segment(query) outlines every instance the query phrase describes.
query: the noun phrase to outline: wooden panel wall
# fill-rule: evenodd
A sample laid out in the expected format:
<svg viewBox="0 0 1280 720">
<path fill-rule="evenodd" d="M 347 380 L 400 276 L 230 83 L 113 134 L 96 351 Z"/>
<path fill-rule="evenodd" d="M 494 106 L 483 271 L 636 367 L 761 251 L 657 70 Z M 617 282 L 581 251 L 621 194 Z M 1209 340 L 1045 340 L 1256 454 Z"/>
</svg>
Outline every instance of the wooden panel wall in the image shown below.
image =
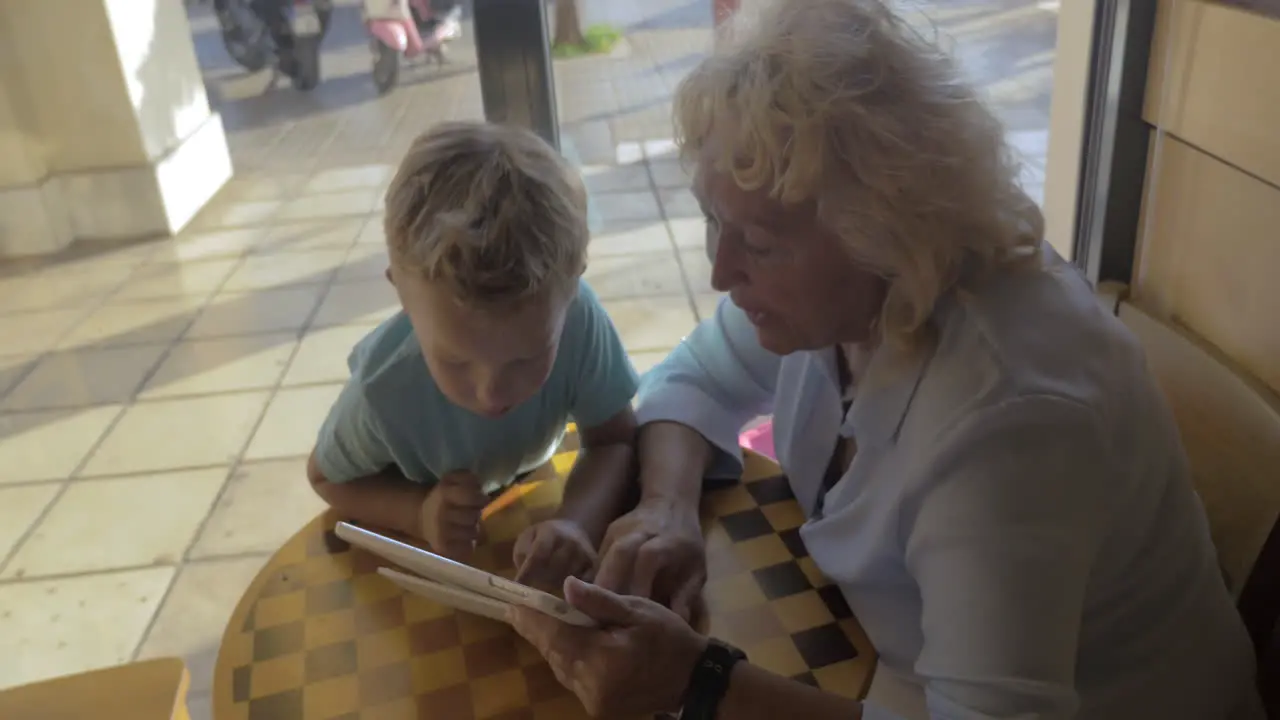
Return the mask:
<svg viewBox="0 0 1280 720">
<path fill-rule="evenodd" d="M 1207 0 L 1161 0 L 1150 64 L 1144 117 L 1153 127 L 1133 289 L 1134 298 L 1166 320 L 1176 322 L 1212 344 L 1274 390 L 1280 391 L 1280 78 L 1280 18 Z"/>
</svg>

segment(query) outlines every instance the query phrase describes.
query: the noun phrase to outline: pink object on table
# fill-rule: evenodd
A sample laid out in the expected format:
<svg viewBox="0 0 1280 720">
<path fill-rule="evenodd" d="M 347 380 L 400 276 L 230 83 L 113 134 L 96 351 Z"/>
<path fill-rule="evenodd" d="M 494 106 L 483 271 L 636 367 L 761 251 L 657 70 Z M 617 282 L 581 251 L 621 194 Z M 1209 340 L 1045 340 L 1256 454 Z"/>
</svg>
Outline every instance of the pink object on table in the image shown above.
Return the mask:
<svg viewBox="0 0 1280 720">
<path fill-rule="evenodd" d="M 774 446 L 772 419 L 741 433 L 739 439 L 740 445 L 770 458 L 776 461 Z"/>
</svg>

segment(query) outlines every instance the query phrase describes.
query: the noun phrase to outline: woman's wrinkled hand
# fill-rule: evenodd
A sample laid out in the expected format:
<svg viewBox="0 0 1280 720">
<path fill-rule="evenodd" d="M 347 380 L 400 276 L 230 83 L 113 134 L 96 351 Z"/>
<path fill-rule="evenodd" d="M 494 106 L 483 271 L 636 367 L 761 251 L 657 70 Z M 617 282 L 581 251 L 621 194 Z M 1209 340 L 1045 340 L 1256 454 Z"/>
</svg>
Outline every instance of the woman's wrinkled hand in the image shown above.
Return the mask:
<svg viewBox="0 0 1280 720">
<path fill-rule="evenodd" d="M 570 577 L 564 584 L 565 599 L 578 610 L 596 620 L 600 627 L 591 629 L 569 625 L 536 610 L 512 606 L 508 617 L 515 630 L 533 645 L 546 660 L 559 681 L 577 696 L 591 717 L 641 716 L 678 710 L 694 668 L 708 642 L 675 613 L 648 599 L 621 596 L 602 588 Z"/>
<path fill-rule="evenodd" d="M 610 524 L 600 547 L 600 560 L 595 583 L 610 591 L 652 599 L 668 607 L 688 623 L 694 623 L 701 610 L 702 591 L 706 581 L 705 545 L 696 508 L 684 508 L 662 501 L 642 501 L 635 509 Z"/>
</svg>

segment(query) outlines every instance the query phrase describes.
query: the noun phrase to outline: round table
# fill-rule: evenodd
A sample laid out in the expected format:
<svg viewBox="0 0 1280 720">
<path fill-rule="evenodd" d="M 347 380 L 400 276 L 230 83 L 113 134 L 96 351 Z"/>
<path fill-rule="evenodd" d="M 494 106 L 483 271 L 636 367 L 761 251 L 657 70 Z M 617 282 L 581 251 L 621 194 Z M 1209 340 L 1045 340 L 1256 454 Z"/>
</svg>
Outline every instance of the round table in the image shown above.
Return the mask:
<svg viewBox="0 0 1280 720">
<path fill-rule="evenodd" d="M 405 592 L 375 572 L 385 561 L 339 540 L 332 530 L 337 518 L 327 511 L 304 527 L 273 555 L 244 593 L 225 630 L 215 668 L 212 702 L 215 720 L 398 720 L 404 718 L 447 720 L 479 718 L 571 720 L 587 716 L 575 697 L 559 685 L 542 658 L 507 625 L 443 606 Z M 710 633 L 745 650 L 754 664 L 841 695 L 862 698 L 869 687 L 876 654 L 837 588 L 824 579 L 805 550 L 798 531 L 805 519 L 776 463 L 748 451 L 742 481 L 708 489 L 701 507 L 709 573 L 705 593 Z M 473 564 L 508 577 L 514 572 L 510 555 L 516 536 L 531 523 L 551 515 L 558 505 L 565 475 L 576 459 L 576 439 L 571 433 L 553 461 L 493 500 L 482 521 L 483 539 Z"/>
</svg>

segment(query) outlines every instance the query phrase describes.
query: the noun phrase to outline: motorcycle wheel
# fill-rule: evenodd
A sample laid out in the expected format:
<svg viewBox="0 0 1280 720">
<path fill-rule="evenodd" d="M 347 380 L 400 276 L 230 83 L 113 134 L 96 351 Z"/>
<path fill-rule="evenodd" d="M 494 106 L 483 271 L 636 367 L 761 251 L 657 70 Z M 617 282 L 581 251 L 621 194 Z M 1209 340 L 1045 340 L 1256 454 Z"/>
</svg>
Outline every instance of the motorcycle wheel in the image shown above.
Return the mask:
<svg viewBox="0 0 1280 720">
<path fill-rule="evenodd" d="M 373 69 L 373 80 L 378 93 L 383 96 L 397 85 L 400 66 L 401 54 L 396 50 L 375 39 L 372 43 L 374 56 Z"/>
<path fill-rule="evenodd" d="M 257 40 L 244 38 L 240 32 L 223 33 L 224 46 L 230 57 L 238 64 L 249 72 L 257 72 L 266 67 L 270 59 L 271 52 L 265 39 L 265 34 L 259 35 Z"/>
<path fill-rule="evenodd" d="M 319 42 L 313 39 L 300 39 L 295 39 L 294 55 L 296 72 L 290 76 L 293 87 L 298 91 L 308 92 L 316 88 L 320 82 L 320 61 Z"/>
<path fill-rule="evenodd" d="M 272 52 L 271 40 L 266 28 L 248 7 L 236 2 L 220 3 L 216 11 L 224 47 L 233 60 L 250 72 L 260 71 L 269 64 Z"/>
</svg>

